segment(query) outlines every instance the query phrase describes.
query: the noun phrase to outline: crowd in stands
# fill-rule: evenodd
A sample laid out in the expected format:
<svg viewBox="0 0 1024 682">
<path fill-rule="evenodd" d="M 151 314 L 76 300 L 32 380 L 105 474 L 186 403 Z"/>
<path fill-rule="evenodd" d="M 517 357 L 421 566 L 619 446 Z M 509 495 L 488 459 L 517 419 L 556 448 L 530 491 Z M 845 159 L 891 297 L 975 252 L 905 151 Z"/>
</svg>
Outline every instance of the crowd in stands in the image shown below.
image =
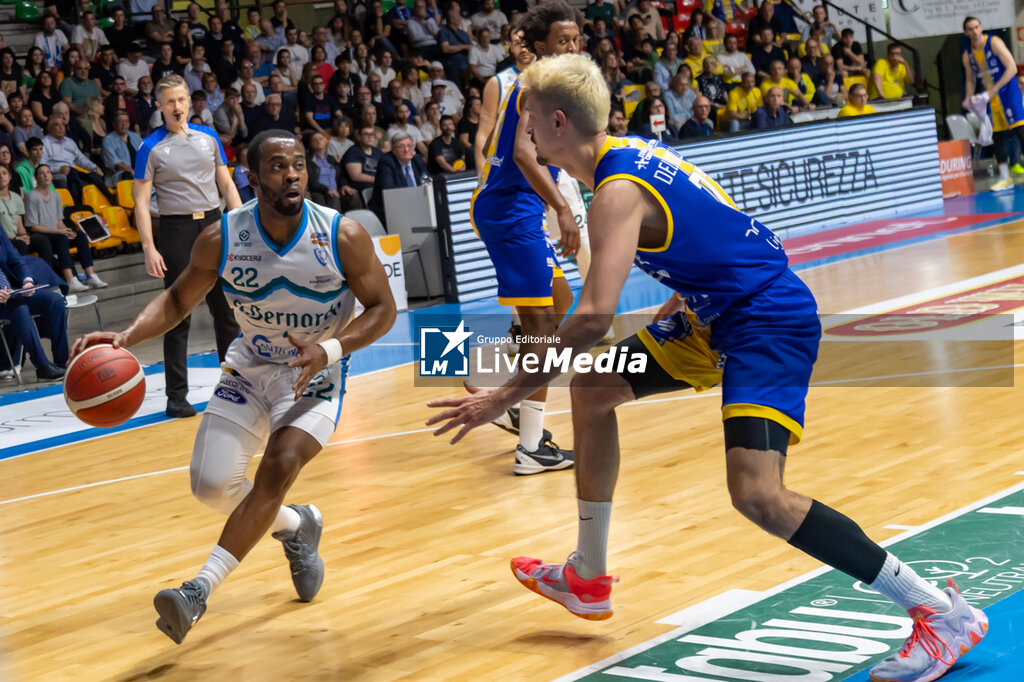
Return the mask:
<svg viewBox="0 0 1024 682">
<path fill-rule="evenodd" d="M 0 220 L 5 232 L 5 259 L 14 264 L 16 256 L 47 272 L 66 294 L 106 286 L 93 270 L 88 240 L 64 215 L 61 204 L 82 205 L 87 188 L 116 204 L 117 182 L 133 178 L 137 153 L 145 137 L 163 125 L 154 92 L 159 79 L 174 73 L 185 78 L 191 93 L 190 124 L 211 127 L 224 145 L 242 200 L 254 198 L 246 172 L 246 143 L 261 131 L 278 128 L 301 134 L 307 149 L 312 200 L 344 210 L 367 206 L 384 219 L 382 193 L 385 189 L 425 184 L 433 174 L 473 170 L 485 157 L 476 147 L 484 85 L 491 76 L 516 63 L 522 36 L 514 27 L 528 0 L 408 0 L 335 0 L 326 23 L 296 25 L 284 0 L 239 14 L 222 1 L 209 11 L 192 2 L 181 16 L 170 16 L 163 1 L 132 0 L 94 5 L 90 1 L 49 0 L 31 47 L 19 56 L 0 39 Z M 595 59 L 609 86 L 613 105 L 607 129 L 613 134 L 656 138 L 666 142 L 790 125 L 794 114 L 805 109 L 840 106 L 839 117 L 873 113 L 869 100 L 903 97 L 914 76 L 897 43 L 872 65 L 850 29 L 839 31 L 821 5 L 808 16 L 782 0 L 692 0 L 593 0 L 578 17 L 582 30 L 577 48 Z M 22 277 L 9 266 L 4 277 L 12 286 Z"/>
<path fill-rule="evenodd" d="M 253 196 L 244 171 L 246 142 L 261 131 L 280 127 L 302 135 L 309 152 L 310 190 L 315 201 L 344 210 L 367 205 L 382 213 L 381 190 L 427 182 L 431 174 L 473 169 L 481 157 L 475 149 L 483 86 L 493 74 L 511 65 L 515 18 L 527 8 L 523 0 L 459 0 L 413 0 L 410 6 L 377 0 L 337 0 L 326 24 L 296 26 L 284 0 L 237 18 L 223 1 L 209 15 L 194 2 L 181 17 L 170 17 L 161 1 L 132 0 L 112 6 L 103 28 L 89 8 L 73 19 L 74 2 L 48 5 L 32 47 L 20 57 L 7 47 L 0 50 L 0 163 L 8 167 L 11 189 L 27 205 L 17 221 L 5 217 L 4 228 L 22 252 L 43 250 L 73 290 L 81 287 L 66 252 L 75 242 L 57 225 L 35 223 L 41 214 L 27 209 L 43 166 L 56 189 L 65 187 L 78 205 L 85 185 L 94 185 L 111 200 L 117 181 L 132 178 L 136 153 L 145 137 L 162 124 L 153 85 L 169 73 L 184 76 L 191 92 L 190 124 L 213 127 L 238 170 L 233 174 L 243 196 Z M 851 29 L 839 31 L 821 5 L 805 16 L 784 0 L 763 0 L 755 10 L 750 0 L 679 0 L 673 5 L 647 0 L 594 0 L 581 14 L 580 50 L 590 54 L 605 74 L 614 104 L 609 130 L 668 141 L 789 125 L 793 113 L 818 107 L 841 107 L 840 117 L 873 112 L 868 98 L 901 98 L 913 76 L 898 44 L 891 45 L 885 58 L 870 66 Z"/>
</svg>

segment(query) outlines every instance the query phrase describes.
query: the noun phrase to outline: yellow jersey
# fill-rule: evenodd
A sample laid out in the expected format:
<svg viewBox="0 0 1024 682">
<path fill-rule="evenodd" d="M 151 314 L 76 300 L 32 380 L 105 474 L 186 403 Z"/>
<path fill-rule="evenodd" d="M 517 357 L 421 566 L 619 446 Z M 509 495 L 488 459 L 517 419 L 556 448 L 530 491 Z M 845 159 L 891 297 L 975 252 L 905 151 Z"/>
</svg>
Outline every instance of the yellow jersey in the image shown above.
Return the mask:
<svg viewBox="0 0 1024 682">
<path fill-rule="evenodd" d="M 732 89 L 729 94 L 727 108 L 730 111 L 739 113 L 746 112 L 751 117 L 757 109 L 765 104 L 764 102 L 761 90 L 756 87 L 747 92 L 740 86 Z"/>
<path fill-rule="evenodd" d="M 762 95 L 767 95 L 768 91 L 771 87 L 777 86 L 782 88 L 784 92 L 786 105 L 792 106 L 794 99 L 793 93 L 799 91 L 799 87 L 792 79 L 784 76 L 778 83 L 768 79 L 763 80 L 760 87 Z"/>
<path fill-rule="evenodd" d="M 852 103 L 848 103 L 843 107 L 842 107 L 837 117 L 842 118 L 876 113 L 876 110 L 869 104 L 867 104 L 862 107 L 855 107 Z"/>
<path fill-rule="evenodd" d="M 907 71 L 905 65 L 901 62 L 894 69 L 887 59 L 879 59 L 872 70 L 874 74 L 879 74 L 881 78 L 882 92 L 878 94 L 872 77 L 870 84 L 872 97 L 897 98 L 901 97 L 906 93 Z"/>
</svg>

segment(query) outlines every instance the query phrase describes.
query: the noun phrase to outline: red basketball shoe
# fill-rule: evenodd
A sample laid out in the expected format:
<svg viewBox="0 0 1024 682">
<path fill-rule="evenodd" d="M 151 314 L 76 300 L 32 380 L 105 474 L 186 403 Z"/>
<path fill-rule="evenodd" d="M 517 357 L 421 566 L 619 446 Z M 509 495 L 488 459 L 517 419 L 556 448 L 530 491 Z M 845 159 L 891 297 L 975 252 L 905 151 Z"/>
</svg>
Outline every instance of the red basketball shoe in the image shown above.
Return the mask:
<svg viewBox="0 0 1024 682">
<path fill-rule="evenodd" d="M 517 579 L 530 590 L 560 604 L 576 616 L 589 620 L 605 620 L 613 615 L 610 599 L 611 585 L 619 579 L 606 575 L 587 580 L 579 578 L 571 562 L 572 554 L 566 563 L 554 565 L 544 563 L 538 559 L 527 557 L 516 557 L 511 560 L 511 568 Z"/>
</svg>

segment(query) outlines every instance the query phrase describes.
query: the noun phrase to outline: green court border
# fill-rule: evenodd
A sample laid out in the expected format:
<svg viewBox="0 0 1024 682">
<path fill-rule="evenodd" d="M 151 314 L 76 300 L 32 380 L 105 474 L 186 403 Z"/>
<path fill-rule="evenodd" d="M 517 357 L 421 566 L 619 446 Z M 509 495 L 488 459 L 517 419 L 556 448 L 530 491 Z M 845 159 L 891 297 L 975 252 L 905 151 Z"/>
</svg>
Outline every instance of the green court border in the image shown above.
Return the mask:
<svg viewBox="0 0 1024 682">
<path fill-rule="evenodd" d="M 851 578 L 828 567 L 822 567 L 765 591 L 755 602 L 670 631 L 665 634 L 562 677 L 556 681 L 641 679 L 668 682 L 728 681 L 842 680 L 854 675 L 898 649 L 908 632 L 911 621 L 902 610 Z M 1024 543 L 1019 542 L 1024 525 L 1024 482 L 881 542 L 922 573 L 944 584 L 951 576 L 971 604 L 983 608 L 1024 589 Z M 1018 508 L 1013 514 L 982 513 L 977 511 L 994 505 Z"/>
</svg>

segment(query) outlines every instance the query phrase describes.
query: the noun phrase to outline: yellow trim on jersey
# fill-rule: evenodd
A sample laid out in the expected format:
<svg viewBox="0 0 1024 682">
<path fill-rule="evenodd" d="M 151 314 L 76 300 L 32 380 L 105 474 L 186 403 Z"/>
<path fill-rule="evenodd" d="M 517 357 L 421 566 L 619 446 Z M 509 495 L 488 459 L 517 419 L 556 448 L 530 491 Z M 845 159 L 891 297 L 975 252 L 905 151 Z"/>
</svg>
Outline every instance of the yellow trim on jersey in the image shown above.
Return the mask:
<svg viewBox="0 0 1024 682">
<path fill-rule="evenodd" d="M 543 297 L 502 297 L 498 296 L 498 301 L 500 305 L 512 306 L 539 307 L 554 306 L 553 296 Z"/>
<path fill-rule="evenodd" d="M 995 83 L 991 75 L 991 71 L 988 67 L 988 63 L 985 54 L 985 45 L 980 49 L 971 50 L 974 54 L 976 64 L 979 66 L 979 75 L 987 89 L 992 89 Z M 987 33 L 986 36 L 986 44 L 988 44 Z"/>
<path fill-rule="evenodd" d="M 642 328 L 636 335 L 656 363 L 675 380 L 687 383 L 700 393 L 721 383 L 722 370 L 717 367 L 718 355 L 710 346 L 708 339 L 696 332 L 682 340 L 674 341 L 662 346 L 651 334 L 647 328 Z M 696 316 L 688 312 L 687 317 L 692 321 Z"/>
<path fill-rule="evenodd" d="M 661 252 L 667 250 L 671 244 L 674 228 L 673 217 L 666 201 L 656 189 L 649 183 L 645 180 L 634 175 L 626 174 L 616 174 L 604 178 L 594 191 L 595 195 L 607 182 L 618 179 L 623 179 L 631 181 L 645 187 L 658 201 L 661 205 L 665 213 L 667 224 L 666 239 L 661 247 L 653 248 L 636 247 L 638 251 L 651 252 Z"/>
<path fill-rule="evenodd" d="M 626 139 L 614 137 L 609 135 L 606 139 L 599 151 L 596 157 L 595 166 L 599 165 L 604 155 L 613 147 L 618 148 L 629 146 L 629 143 Z"/>
<path fill-rule="evenodd" d="M 483 185 L 483 181 L 481 181 L 471 195 L 470 202 L 469 217 L 472 229 L 479 239 L 480 236 L 473 217 L 475 202 L 480 192 Z"/>
<path fill-rule="evenodd" d="M 794 420 L 777 409 L 761 405 L 749 403 L 731 403 L 722 406 L 723 420 L 735 417 L 749 416 L 766 418 L 783 426 L 791 432 L 790 441 L 791 445 L 799 443 L 803 435 L 803 427 Z"/>
<path fill-rule="evenodd" d="M 560 277 L 564 278 L 564 273 L 563 271 L 560 267 L 556 266 L 553 269 L 553 275 L 552 273 L 553 278 L 557 278 Z"/>
<path fill-rule="evenodd" d="M 658 146 L 654 151 L 654 157 L 661 159 L 672 157 L 678 160 L 678 167 L 687 177 L 688 181 L 712 194 L 716 200 L 738 210 L 737 204 L 724 192 L 720 185 L 673 150 Z M 673 218 L 666 202 L 657 190 L 641 178 L 626 174 L 618 174 L 606 178 L 595 188 L 594 193 L 606 182 L 612 179 L 623 178 L 634 181 L 647 187 L 662 205 L 667 217 L 668 225 L 668 234 L 664 245 L 658 248 L 638 248 L 639 251 L 656 252 L 666 251 L 671 243 L 673 231 Z M 599 165 L 604 155 L 612 148 L 634 147 L 638 144 L 646 144 L 646 142 L 637 138 L 620 138 L 608 136 L 597 154 L 595 168 Z"/>
<path fill-rule="evenodd" d="M 516 98 L 516 109 L 517 113 L 521 118 L 521 97 L 524 92 L 520 89 L 517 93 Z"/>
<path fill-rule="evenodd" d="M 507 92 L 502 94 L 499 104 L 498 116 L 490 136 L 490 140 L 485 155 L 485 161 L 483 169 L 481 169 L 478 178 L 478 184 L 476 192 L 479 192 L 486 184 L 491 166 L 487 160 L 495 153 L 504 122 L 507 109 L 508 98 L 515 87 L 515 82 Z M 471 201 L 471 224 L 472 222 L 472 199 Z M 517 96 L 517 112 L 518 110 L 518 94 Z"/>
</svg>

